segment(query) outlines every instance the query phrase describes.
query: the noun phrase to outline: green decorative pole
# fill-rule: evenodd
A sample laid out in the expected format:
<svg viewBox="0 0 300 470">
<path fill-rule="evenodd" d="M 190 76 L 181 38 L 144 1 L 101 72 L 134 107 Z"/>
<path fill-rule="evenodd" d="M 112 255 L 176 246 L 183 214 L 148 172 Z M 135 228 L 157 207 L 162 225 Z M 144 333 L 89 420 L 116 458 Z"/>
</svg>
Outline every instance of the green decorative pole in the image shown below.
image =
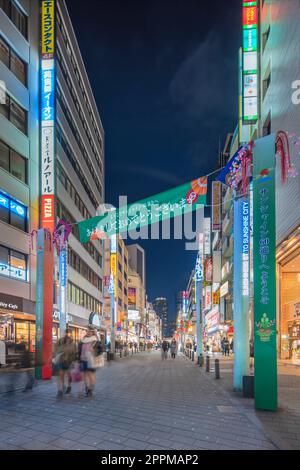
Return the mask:
<svg viewBox="0 0 300 470">
<path fill-rule="evenodd" d="M 254 142 L 253 163 L 253 249 L 254 257 L 253 261 L 254 273 L 254 343 L 255 377 L 255 408 L 263 410 L 277 411 L 277 359 L 276 336 L 276 240 L 275 181 L 275 135 L 270 135 Z"/>
</svg>

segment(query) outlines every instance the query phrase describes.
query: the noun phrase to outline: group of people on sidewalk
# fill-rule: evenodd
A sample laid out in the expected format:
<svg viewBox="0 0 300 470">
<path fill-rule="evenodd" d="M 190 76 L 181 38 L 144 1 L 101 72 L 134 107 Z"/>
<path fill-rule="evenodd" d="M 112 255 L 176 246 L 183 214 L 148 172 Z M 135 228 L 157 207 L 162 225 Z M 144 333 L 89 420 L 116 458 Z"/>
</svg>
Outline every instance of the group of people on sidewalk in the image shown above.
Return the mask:
<svg viewBox="0 0 300 470">
<path fill-rule="evenodd" d="M 163 340 L 162 345 L 162 360 L 166 360 L 168 356 L 168 352 L 170 349 L 171 355 L 171 357 L 175 359 L 178 349 L 177 343 L 174 337 L 171 343 L 171 345 L 167 340 Z"/>
<path fill-rule="evenodd" d="M 85 396 L 92 396 L 96 381 L 96 370 L 103 365 L 104 361 L 103 357 L 104 347 L 96 331 L 93 327 L 89 326 L 87 330 L 86 334 L 77 347 L 76 343 L 73 341 L 70 330 L 66 329 L 65 335 L 56 342 L 54 350 L 55 354 L 53 364 L 54 374 L 57 374 L 57 383 L 58 387 L 57 398 L 62 398 L 64 393 L 68 394 L 71 392 L 72 382 L 80 382 L 83 380 L 85 387 Z"/>
</svg>

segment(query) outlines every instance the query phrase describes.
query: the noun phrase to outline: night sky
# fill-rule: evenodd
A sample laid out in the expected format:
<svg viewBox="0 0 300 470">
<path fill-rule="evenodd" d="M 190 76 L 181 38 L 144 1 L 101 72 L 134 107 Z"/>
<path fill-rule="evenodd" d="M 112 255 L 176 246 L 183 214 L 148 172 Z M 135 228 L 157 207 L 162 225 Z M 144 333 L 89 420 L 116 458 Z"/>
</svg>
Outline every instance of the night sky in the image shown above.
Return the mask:
<svg viewBox="0 0 300 470">
<path fill-rule="evenodd" d="M 105 131 L 106 193 L 106 202 L 117 205 L 119 195 L 127 195 L 129 203 L 171 188 L 214 170 L 217 164 L 219 140 L 223 143 L 227 132 L 233 132 L 237 122 L 238 58 L 238 49 L 241 44 L 241 0 L 198 0 L 66 0 Z M 171 240 L 149 241 L 138 242 L 145 248 L 147 259 L 147 291 L 150 301 L 159 295 L 169 298 L 169 318 L 175 317 L 175 296 L 177 291 L 185 289 L 196 256 L 195 252 L 185 251 L 185 241 Z"/>
</svg>

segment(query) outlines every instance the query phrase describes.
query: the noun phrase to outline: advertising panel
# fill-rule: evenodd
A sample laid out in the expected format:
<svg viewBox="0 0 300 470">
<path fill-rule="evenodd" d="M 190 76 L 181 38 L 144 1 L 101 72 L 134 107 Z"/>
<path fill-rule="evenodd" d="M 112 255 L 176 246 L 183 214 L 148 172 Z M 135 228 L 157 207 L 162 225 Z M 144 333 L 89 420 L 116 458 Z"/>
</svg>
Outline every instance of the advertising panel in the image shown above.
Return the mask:
<svg viewBox="0 0 300 470">
<path fill-rule="evenodd" d="M 42 27 L 41 42 L 41 53 L 43 58 L 46 59 L 53 58 L 55 51 L 55 0 L 43 0 L 41 8 L 41 23 Z"/>
<path fill-rule="evenodd" d="M 209 218 L 204 218 L 204 255 L 210 255 L 211 253 L 211 219 Z"/>
<path fill-rule="evenodd" d="M 243 0 L 243 123 L 256 123 L 258 116 L 258 1 L 249 1 Z"/>
<path fill-rule="evenodd" d="M 136 306 L 136 288 L 130 287 L 128 287 L 128 305 L 132 306 Z"/>
<path fill-rule="evenodd" d="M 213 232 L 220 231 L 221 229 L 221 182 L 217 181 L 213 181 L 212 184 L 212 230 Z"/>
</svg>

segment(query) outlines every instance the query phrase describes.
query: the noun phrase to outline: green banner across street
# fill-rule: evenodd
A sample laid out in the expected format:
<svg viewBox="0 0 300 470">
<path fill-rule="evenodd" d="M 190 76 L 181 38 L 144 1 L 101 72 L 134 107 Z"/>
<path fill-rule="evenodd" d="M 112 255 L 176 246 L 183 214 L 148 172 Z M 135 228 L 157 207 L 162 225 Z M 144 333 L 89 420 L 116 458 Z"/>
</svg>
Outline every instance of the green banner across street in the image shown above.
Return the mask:
<svg viewBox="0 0 300 470">
<path fill-rule="evenodd" d="M 104 233 L 108 238 L 117 233 L 120 234 L 136 230 L 144 226 L 159 222 L 168 219 L 190 212 L 206 204 L 207 182 L 207 177 L 205 176 L 169 190 L 120 208 L 102 216 L 98 216 L 78 223 L 80 238 L 81 243 L 87 243 L 92 238 L 100 238 Z"/>
</svg>

